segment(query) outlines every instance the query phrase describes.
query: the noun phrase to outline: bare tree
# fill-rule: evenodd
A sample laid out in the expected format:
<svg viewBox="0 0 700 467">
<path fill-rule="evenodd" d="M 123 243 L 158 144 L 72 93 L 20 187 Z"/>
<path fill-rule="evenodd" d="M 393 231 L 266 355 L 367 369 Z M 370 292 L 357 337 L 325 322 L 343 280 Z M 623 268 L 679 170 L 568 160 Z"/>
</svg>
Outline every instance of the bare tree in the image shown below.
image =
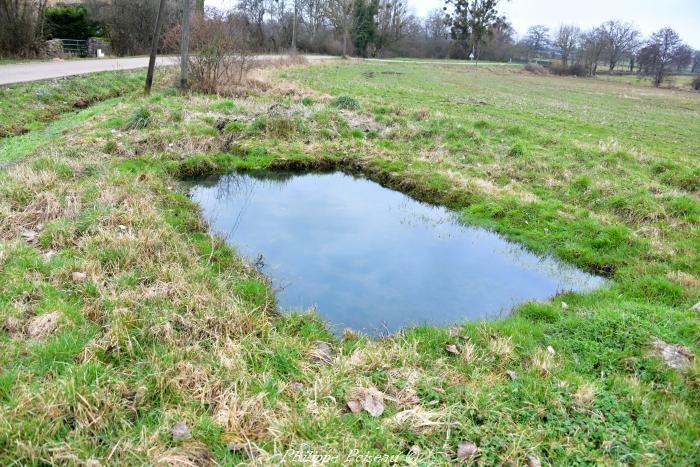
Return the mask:
<svg viewBox="0 0 700 467">
<path fill-rule="evenodd" d="M 529 27 L 527 33 L 526 32 L 525 42 L 528 48 L 528 62 L 532 54 L 536 54 L 550 43 L 549 34 L 549 28 L 543 25 L 537 25 Z"/>
<path fill-rule="evenodd" d="M 318 34 L 325 25 L 327 21 L 325 2 L 324 0 L 302 0 L 300 4 L 301 16 L 302 16 L 301 21 L 307 28 L 311 43 L 315 44 L 317 40 Z"/>
<path fill-rule="evenodd" d="M 615 67 L 621 58 L 635 48 L 639 42 L 640 32 L 630 23 L 622 23 L 621 21 L 611 20 L 603 24 L 600 28 L 607 42 L 606 52 L 607 50 L 610 71 L 613 71 Z"/>
<path fill-rule="evenodd" d="M 129 55 L 142 54 L 149 50 L 148 46 L 151 42 L 154 24 L 160 4 L 159 0 L 112 0 L 108 3 L 89 1 L 87 3 L 94 19 L 105 23 L 107 29 L 112 40 L 113 51 L 119 55 Z M 163 12 L 162 22 L 164 32 L 170 29 L 177 21 L 181 9 L 179 0 L 166 0 Z"/>
<path fill-rule="evenodd" d="M 484 59 L 498 61 L 507 61 L 521 52 L 516 48 L 514 38 L 516 33 L 512 26 L 506 22 L 502 22 L 493 27 L 490 36 L 488 43 L 483 46 L 480 56 Z"/>
<path fill-rule="evenodd" d="M 44 37 L 44 16 L 47 4 L 46 0 L 0 0 L 0 55 L 17 56 L 34 56 L 39 54 Z"/>
<path fill-rule="evenodd" d="M 327 15 L 331 23 L 338 33 L 342 38 L 342 51 L 343 55 L 348 55 L 348 47 L 353 26 L 354 0 L 328 0 L 326 7 L 327 7 Z"/>
<path fill-rule="evenodd" d="M 450 36 L 445 14 L 443 10 L 439 9 L 435 9 L 430 11 L 423 21 L 422 26 L 426 48 L 425 53 L 436 57 L 443 58 L 447 56 L 449 50 Z"/>
<path fill-rule="evenodd" d="M 700 70 L 700 50 L 695 50 L 693 57 L 693 61 L 691 69 L 691 73 L 695 73 L 696 71 Z"/>
<path fill-rule="evenodd" d="M 606 50 L 608 42 L 605 32 L 600 28 L 594 28 L 594 29 L 583 34 L 581 39 L 583 59 L 586 67 L 590 75 L 595 75 L 597 72 L 597 67 L 601 57 Z"/>
<path fill-rule="evenodd" d="M 693 55 L 694 51 L 689 45 L 683 44 L 676 53 L 673 63 L 676 67 L 677 71 L 681 71 L 685 68 L 689 66 L 693 63 Z"/>
<path fill-rule="evenodd" d="M 653 76 L 653 84 L 657 87 L 661 85 L 669 72 L 672 65 L 676 64 L 685 47 L 681 39 L 673 29 L 667 27 L 660 30 L 652 35 L 641 50 L 638 56 L 638 60 L 643 73 Z"/>
<path fill-rule="evenodd" d="M 265 42 L 265 31 L 264 33 L 265 17 L 266 13 L 268 13 L 266 1 L 264 0 L 241 0 L 238 4 L 238 12 L 250 22 L 253 27 L 256 42 L 262 46 Z"/>
<path fill-rule="evenodd" d="M 561 25 L 554 39 L 554 45 L 561 50 L 562 64 L 567 67 L 568 61 L 577 45 L 581 34 L 580 28 L 574 25 Z"/>
<path fill-rule="evenodd" d="M 408 19 L 407 2 L 399 0 L 380 0 L 377 18 L 377 51 L 380 52 L 384 48 L 392 44 L 397 42 L 402 38 L 403 30 Z"/>
</svg>

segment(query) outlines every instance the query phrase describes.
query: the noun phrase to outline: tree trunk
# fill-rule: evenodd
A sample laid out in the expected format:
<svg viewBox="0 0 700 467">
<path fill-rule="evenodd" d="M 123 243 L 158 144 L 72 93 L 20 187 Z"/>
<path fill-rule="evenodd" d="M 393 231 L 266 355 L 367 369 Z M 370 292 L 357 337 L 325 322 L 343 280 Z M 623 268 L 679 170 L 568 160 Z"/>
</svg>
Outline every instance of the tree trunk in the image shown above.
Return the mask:
<svg viewBox="0 0 700 467">
<path fill-rule="evenodd" d="M 165 3 L 165 0 L 160 0 L 153 34 L 151 51 L 150 55 L 145 87 L 145 94 L 149 95 L 151 90 L 158 46 L 159 42 L 160 31 L 163 14 L 162 15 Z"/>
<path fill-rule="evenodd" d="M 183 18 L 181 42 L 181 66 L 180 87 L 184 90 L 188 89 L 189 46 L 190 24 L 190 0 L 183 0 Z"/>
<path fill-rule="evenodd" d="M 292 28 L 292 32 L 291 51 L 294 55 L 297 51 L 296 39 L 297 29 L 297 4 L 296 0 L 294 2 L 293 23 Z"/>
</svg>

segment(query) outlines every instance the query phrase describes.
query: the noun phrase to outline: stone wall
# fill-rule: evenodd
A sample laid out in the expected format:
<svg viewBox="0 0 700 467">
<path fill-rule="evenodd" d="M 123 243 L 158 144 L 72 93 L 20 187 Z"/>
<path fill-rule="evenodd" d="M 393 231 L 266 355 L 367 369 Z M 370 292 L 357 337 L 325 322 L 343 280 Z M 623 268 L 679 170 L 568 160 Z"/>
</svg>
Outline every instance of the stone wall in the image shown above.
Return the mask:
<svg viewBox="0 0 700 467">
<path fill-rule="evenodd" d="M 104 41 L 94 37 L 88 39 L 87 43 L 88 55 L 91 56 L 97 56 L 97 50 L 100 49 L 104 55 L 112 55 L 112 45 L 110 41 Z"/>
</svg>

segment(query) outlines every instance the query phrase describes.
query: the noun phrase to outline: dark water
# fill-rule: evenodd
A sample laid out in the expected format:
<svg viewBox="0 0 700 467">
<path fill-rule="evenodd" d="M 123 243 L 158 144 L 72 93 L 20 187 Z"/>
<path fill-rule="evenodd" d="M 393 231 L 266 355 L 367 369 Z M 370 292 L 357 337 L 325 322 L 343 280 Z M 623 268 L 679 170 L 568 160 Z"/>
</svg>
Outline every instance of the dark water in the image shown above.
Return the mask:
<svg viewBox="0 0 700 467">
<path fill-rule="evenodd" d="M 225 237 L 241 254 L 254 260 L 262 255 L 263 271 L 274 280 L 279 304 L 283 309 L 298 311 L 314 307 L 338 332 L 347 327 L 374 335 L 421 323 L 445 324 L 507 315 L 514 305 L 529 301 L 546 299 L 564 290 L 584 291 L 600 285 L 603 280 L 550 258 L 537 256 L 491 232 L 458 223 L 452 211 L 418 202 L 401 193 L 387 189 L 371 181 L 339 173 L 294 175 L 281 173 L 253 175 L 235 174 L 199 180 L 191 189 L 192 196 L 202 207 L 204 215 L 216 233 Z"/>
</svg>

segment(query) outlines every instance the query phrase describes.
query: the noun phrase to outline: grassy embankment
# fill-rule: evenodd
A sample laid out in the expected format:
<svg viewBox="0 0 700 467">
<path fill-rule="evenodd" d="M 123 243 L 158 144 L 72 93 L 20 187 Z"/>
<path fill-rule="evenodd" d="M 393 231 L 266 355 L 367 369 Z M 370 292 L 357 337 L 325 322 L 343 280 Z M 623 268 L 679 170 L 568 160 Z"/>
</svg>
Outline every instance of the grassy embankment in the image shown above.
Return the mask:
<svg viewBox="0 0 700 467">
<path fill-rule="evenodd" d="M 108 463 L 245 462 L 253 450 L 261 463 L 277 462 L 284 450 L 305 444 L 316 453 L 418 453 L 418 463 L 446 463 L 455 458 L 460 440 L 477 444 L 481 463 L 505 461 L 522 465 L 528 455 L 553 464 L 585 462 L 663 464 L 698 464 L 700 366 L 696 359 L 684 370 L 669 368 L 652 350 L 655 337 L 698 353 L 698 314 L 690 309 L 698 300 L 700 139 L 697 133 L 700 95 L 588 80 L 529 75 L 506 69 L 470 69 L 390 63 L 346 64 L 283 69 L 269 90 L 262 85 L 247 98 L 183 96 L 163 87 L 150 98 L 131 98 L 65 125 L 70 130 L 40 137 L 26 151 L 19 143 L 0 150 L 0 157 L 18 160 L 0 179 L 0 345 L 0 461 L 21 463 L 99 461 Z M 349 335 L 335 340 L 313 315 L 278 315 L 265 281 L 220 240 L 209 236 L 195 206 L 176 186 L 179 177 L 219 171 L 276 167 L 336 167 L 358 171 L 424 199 L 444 203 L 461 212 L 465 221 L 488 226 L 540 252 L 547 252 L 612 278 L 609 286 L 590 294 L 566 294 L 549 302 L 524 305 L 503 321 L 461 324 L 457 330 L 423 327 L 377 341 Z M 379 417 L 350 413 L 345 404 L 368 388 L 382 392 L 386 411 Z M 320 364 L 318 341 L 330 342 L 335 354 Z M 174 441 L 171 430 L 181 420 L 190 434 Z M 445 351 L 446 344 L 456 344 L 459 356 Z"/>
<path fill-rule="evenodd" d="M 62 114 L 75 110 L 83 109 L 97 102 L 123 95 L 141 88 L 143 84 L 143 71 L 118 72 L 120 73 L 107 72 L 56 80 L 51 80 L 0 86 L 0 101 L 2 105 L 0 116 L 0 138 L 20 134 L 39 129 Z"/>
</svg>

